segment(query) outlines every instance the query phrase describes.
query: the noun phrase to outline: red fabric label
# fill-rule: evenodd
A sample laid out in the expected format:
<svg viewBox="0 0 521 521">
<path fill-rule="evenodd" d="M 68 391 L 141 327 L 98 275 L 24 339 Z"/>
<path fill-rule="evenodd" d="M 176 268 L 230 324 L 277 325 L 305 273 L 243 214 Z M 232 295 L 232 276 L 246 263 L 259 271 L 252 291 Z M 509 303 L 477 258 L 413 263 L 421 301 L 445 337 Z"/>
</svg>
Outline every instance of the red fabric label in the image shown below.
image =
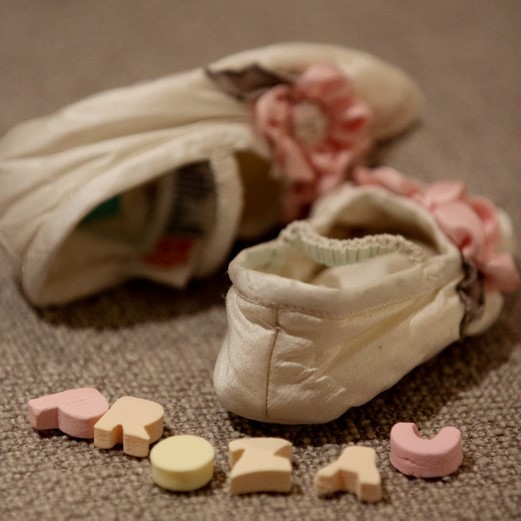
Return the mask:
<svg viewBox="0 0 521 521">
<path fill-rule="evenodd" d="M 156 267 L 167 269 L 175 266 L 186 265 L 190 259 L 190 252 L 194 242 L 194 238 L 180 237 L 170 237 L 166 236 L 159 239 L 151 251 L 143 255 L 142 259 L 144 263 L 152 265 Z"/>
</svg>

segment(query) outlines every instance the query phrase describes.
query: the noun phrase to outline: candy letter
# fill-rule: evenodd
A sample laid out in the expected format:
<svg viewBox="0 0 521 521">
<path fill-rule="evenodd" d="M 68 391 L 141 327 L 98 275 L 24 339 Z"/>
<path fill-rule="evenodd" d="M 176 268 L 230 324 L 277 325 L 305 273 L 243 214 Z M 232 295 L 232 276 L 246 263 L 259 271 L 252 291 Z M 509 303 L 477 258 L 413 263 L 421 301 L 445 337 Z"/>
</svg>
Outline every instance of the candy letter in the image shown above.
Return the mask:
<svg viewBox="0 0 521 521">
<path fill-rule="evenodd" d="M 230 494 L 242 494 L 256 492 L 289 492 L 292 487 L 292 469 L 291 464 L 292 444 L 286 440 L 278 438 L 248 438 L 234 440 L 229 443 L 229 459 L 231 468 L 230 479 Z"/>
<path fill-rule="evenodd" d="M 152 477 L 154 482 L 161 487 L 173 491 L 191 491 L 203 487 L 212 479 L 215 453 L 210 443 L 201 437 L 189 435 L 177 435 L 163 440 L 154 446 L 150 453 L 150 458 L 152 469 Z"/>
<path fill-rule="evenodd" d="M 393 426 L 390 436 L 390 461 L 395 468 L 404 474 L 422 478 L 443 477 L 455 472 L 459 467 L 463 460 L 461 433 L 456 427 L 445 427 L 432 439 L 421 438 L 417 426 L 413 423 L 398 423 Z"/>
<path fill-rule="evenodd" d="M 315 477 L 314 484 L 315 489 L 321 493 L 332 493 L 341 490 L 355 493 L 360 500 L 370 502 L 378 502 L 381 498 L 381 478 L 378 470 L 376 466 L 376 454 L 375 450 L 369 447 L 355 446 L 350 446 L 345 449 L 337 460 L 319 470 Z"/>
<path fill-rule="evenodd" d="M 126 454 L 139 457 L 146 457 L 149 452 L 149 445 L 159 439 L 162 435 L 164 410 L 162 406 L 155 402 L 130 396 L 126 396 L 117 400 L 110 409 L 94 426 L 94 443 L 96 447 L 104 449 L 110 448 L 119 443 L 123 443 L 123 450 Z"/>
<path fill-rule="evenodd" d="M 94 425 L 108 410 L 108 402 L 100 392 L 93 388 L 80 388 L 65 391 L 30 400 L 28 404 L 28 421 L 35 429 L 44 430 L 57 428 L 71 436 L 90 439 L 94 438 Z"/>
</svg>

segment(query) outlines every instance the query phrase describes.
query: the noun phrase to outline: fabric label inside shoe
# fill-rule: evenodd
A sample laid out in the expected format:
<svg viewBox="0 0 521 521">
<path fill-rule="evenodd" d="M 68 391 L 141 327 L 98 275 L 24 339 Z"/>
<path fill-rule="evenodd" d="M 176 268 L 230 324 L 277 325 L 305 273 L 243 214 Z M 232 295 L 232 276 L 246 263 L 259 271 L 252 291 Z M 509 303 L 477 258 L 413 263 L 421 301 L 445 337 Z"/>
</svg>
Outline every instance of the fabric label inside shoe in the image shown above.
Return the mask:
<svg viewBox="0 0 521 521">
<path fill-rule="evenodd" d="M 73 258 L 76 265 L 90 265 L 109 259 L 121 259 L 125 270 L 131 276 L 141 276 L 177 286 L 184 285 L 191 275 L 198 252 L 204 245 L 204 241 L 213 228 L 216 215 L 216 189 L 213 172 L 208 161 L 188 164 L 172 171 L 163 173 L 151 182 L 136 187 L 103 201 L 86 215 L 62 247 L 59 257 L 62 261 L 54 267 L 59 270 Z"/>
<path fill-rule="evenodd" d="M 207 233 L 215 219 L 216 203 L 216 194 L 214 178 L 209 162 L 205 161 L 186 165 L 174 171 L 171 175 L 171 193 L 166 202 L 166 206 L 163 218 L 163 225 L 156 240 L 146 252 L 142 254 L 141 259 L 144 264 L 160 269 L 167 270 L 180 266 L 191 265 L 197 244 Z M 162 197 L 166 194 L 158 194 L 158 202 Z"/>
</svg>

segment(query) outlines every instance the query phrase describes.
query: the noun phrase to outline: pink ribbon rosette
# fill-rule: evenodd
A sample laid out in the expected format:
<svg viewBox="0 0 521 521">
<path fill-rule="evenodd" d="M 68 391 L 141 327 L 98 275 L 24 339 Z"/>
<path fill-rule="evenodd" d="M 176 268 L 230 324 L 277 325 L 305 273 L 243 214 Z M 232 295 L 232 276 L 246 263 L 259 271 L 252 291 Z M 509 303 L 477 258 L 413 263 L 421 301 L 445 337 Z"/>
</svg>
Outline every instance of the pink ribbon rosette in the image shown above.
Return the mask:
<svg viewBox="0 0 521 521">
<path fill-rule="evenodd" d="M 283 219 L 287 222 L 302 216 L 303 210 L 320 195 L 333 189 L 343 181 L 350 167 L 359 162 L 372 145 L 367 129 L 372 119 L 371 111 L 365 102 L 355 95 L 350 81 L 337 67 L 327 64 L 315 64 L 308 67 L 294 82 L 276 85 L 262 94 L 254 103 L 254 126 L 258 133 L 266 139 L 274 154 L 277 175 L 286 177 L 288 185 L 283 202 Z"/>
<path fill-rule="evenodd" d="M 497 208 L 486 198 L 468 195 L 465 184 L 455 180 L 439 182 L 424 186 L 391 168 L 383 167 L 372 170 L 365 168 L 358 168 L 352 176 L 356 184 L 380 186 L 396 194 L 412 198 L 428 210 L 443 231 L 460 250 L 464 259 L 473 262 L 489 288 L 507 292 L 513 291 L 520 285 L 520 276 L 511 254 L 497 252 L 501 237 Z"/>
</svg>

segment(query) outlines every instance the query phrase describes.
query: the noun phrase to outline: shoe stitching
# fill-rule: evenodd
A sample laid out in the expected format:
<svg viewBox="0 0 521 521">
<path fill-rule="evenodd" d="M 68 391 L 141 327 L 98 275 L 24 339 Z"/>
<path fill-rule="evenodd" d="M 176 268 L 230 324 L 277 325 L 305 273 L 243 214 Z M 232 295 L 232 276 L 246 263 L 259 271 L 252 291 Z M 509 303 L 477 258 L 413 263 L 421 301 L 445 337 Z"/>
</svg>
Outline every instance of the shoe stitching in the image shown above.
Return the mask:
<svg viewBox="0 0 521 521">
<path fill-rule="evenodd" d="M 268 359 L 268 365 L 266 381 L 265 406 L 264 414 L 266 419 L 268 419 L 268 413 L 269 393 L 270 377 L 272 362 L 273 355 L 276 343 L 277 343 L 278 337 L 280 331 L 280 327 L 278 321 L 278 309 L 279 308 L 275 307 L 275 323 L 274 327 L 275 329 L 275 334 L 273 340 Z"/>
<path fill-rule="evenodd" d="M 345 314 L 338 314 L 322 312 L 308 308 L 281 304 L 277 304 L 273 302 L 263 302 L 257 299 L 249 297 L 241 293 L 235 288 L 233 288 L 237 296 L 246 302 L 268 308 L 274 308 L 278 311 L 281 310 L 298 312 L 319 318 L 338 319 L 343 319 L 351 317 L 358 316 L 378 310 L 382 309 L 386 307 L 406 301 L 411 299 L 420 297 L 427 293 L 432 292 L 434 288 L 432 287 L 421 292 L 409 294 L 398 298 L 357 311 Z"/>
<path fill-rule="evenodd" d="M 272 421 L 279 422 L 286 424 L 300 424 L 300 421 L 291 422 L 287 422 L 284 417 L 271 417 L 268 415 L 270 386 L 270 376 L 274 352 L 277 341 L 282 328 L 279 323 L 279 310 L 284 309 L 293 311 L 294 310 L 301 311 L 302 308 L 281 305 L 279 306 L 273 306 L 275 313 L 274 327 L 275 333 L 269 355 L 266 385 L 264 413 L 264 419 Z M 360 312 L 356 312 L 349 315 L 337 316 L 331 315 L 325 318 L 341 318 L 358 315 L 391 305 L 403 301 L 408 300 L 406 297 L 402 299 L 395 299 L 386 303 L 366 309 Z M 347 388 L 344 383 L 329 375 L 322 374 L 319 378 L 324 378 L 333 384 L 344 392 L 347 392 Z M 238 292 L 233 288 L 237 296 L 247 302 L 260 305 L 271 310 L 271 306 L 248 298 Z M 305 369 L 316 369 L 301 363 L 293 362 L 297 365 Z M 427 291 L 411 296 L 417 298 L 426 297 Z M 342 410 L 338 415 L 340 415 L 347 411 L 352 405 Z M 402 313 L 406 311 L 402 310 Z"/>
</svg>

